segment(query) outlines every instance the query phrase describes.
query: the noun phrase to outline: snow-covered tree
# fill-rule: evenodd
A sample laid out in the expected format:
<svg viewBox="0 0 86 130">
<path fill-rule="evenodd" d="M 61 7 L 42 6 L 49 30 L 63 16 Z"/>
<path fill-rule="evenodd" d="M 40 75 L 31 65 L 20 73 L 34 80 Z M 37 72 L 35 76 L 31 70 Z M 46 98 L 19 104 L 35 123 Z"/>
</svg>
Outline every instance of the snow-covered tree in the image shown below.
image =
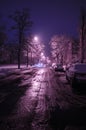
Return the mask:
<svg viewBox="0 0 86 130">
<path fill-rule="evenodd" d="M 52 51 L 51 51 L 53 59 L 54 59 L 54 62 L 64 64 L 68 64 L 66 63 L 71 62 L 72 56 L 72 40 L 66 36 L 64 35 L 56 35 L 52 37 L 50 43 Z"/>
</svg>

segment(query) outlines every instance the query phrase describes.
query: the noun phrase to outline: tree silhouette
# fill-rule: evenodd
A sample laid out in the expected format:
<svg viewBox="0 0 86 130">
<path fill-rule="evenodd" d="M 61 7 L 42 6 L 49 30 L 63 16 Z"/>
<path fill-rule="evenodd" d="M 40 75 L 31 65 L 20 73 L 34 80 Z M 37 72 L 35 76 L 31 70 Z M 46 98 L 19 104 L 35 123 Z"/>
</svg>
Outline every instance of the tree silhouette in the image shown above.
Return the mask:
<svg viewBox="0 0 86 130">
<path fill-rule="evenodd" d="M 81 19 L 80 32 L 80 62 L 83 63 L 86 57 L 85 56 L 85 50 L 86 44 L 85 46 L 86 38 L 86 13 L 84 9 L 85 8 L 81 8 Z"/>
<path fill-rule="evenodd" d="M 21 61 L 20 62 L 21 58 L 21 55 L 22 47 L 24 43 L 25 32 L 28 31 L 29 31 L 30 27 L 32 26 L 32 22 L 30 18 L 30 10 L 26 8 L 25 8 L 21 11 L 16 11 L 11 15 L 10 16 L 11 20 L 12 18 L 15 23 L 15 25 L 11 27 L 13 28 L 11 29 L 15 29 L 17 31 L 18 37 L 18 69 L 20 69 L 20 65 Z"/>
</svg>

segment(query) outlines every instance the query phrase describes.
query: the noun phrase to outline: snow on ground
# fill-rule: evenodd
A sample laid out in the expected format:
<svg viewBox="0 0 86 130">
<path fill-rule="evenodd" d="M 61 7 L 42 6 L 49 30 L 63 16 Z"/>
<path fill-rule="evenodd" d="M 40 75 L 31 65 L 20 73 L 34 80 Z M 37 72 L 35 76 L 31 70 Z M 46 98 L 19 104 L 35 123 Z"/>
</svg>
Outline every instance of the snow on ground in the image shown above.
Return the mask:
<svg viewBox="0 0 86 130">
<path fill-rule="evenodd" d="M 22 69 L 26 69 L 27 68 L 26 65 L 21 65 L 19 70 L 18 68 L 18 65 L 1 65 L 0 68 L 0 78 L 2 78 L 8 74 L 8 73 L 17 72 L 18 72 Z M 31 66 L 28 66 L 28 68 L 31 68 Z"/>
<path fill-rule="evenodd" d="M 32 73 L 32 69 L 31 68 L 33 67 L 29 66 L 28 69 L 25 65 L 21 65 L 21 70 L 20 68 L 19 70 L 17 65 L 3 65 L 5 66 L 0 66 L 0 103 L 4 101 L 11 92 L 12 91 L 7 92 L 9 91 L 5 91 L 5 88 L 4 90 L 2 86 L 4 86 L 1 84 L 5 84 L 5 86 L 9 88 L 9 86 L 6 86 L 6 82 L 7 84 L 10 80 L 11 85 L 13 83 L 11 83 L 12 81 L 15 85 L 14 81 L 15 79 L 15 81 L 21 78 L 21 84 L 18 86 L 24 86 L 28 84 L 29 84 L 30 80 L 30 76 L 31 78 L 30 74 Z M 27 79 L 29 79 L 28 81 L 27 83 Z"/>
<path fill-rule="evenodd" d="M 18 67 L 18 65 L 13 65 L 15 64 L 11 65 L 0 65 L 0 70 L 3 69 L 17 69 Z M 23 68 L 26 68 L 26 65 L 22 65 L 19 67 Z M 29 67 L 30 67 L 30 66 L 29 65 Z"/>
<path fill-rule="evenodd" d="M 58 76 L 62 83 L 66 83 L 67 82 L 65 72 L 55 72 L 56 78 Z"/>
<path fill-rule="evenodd" d="M 66 78 L 65 73 L 61 73 L 63 74 L 60 74 L 59 79 L 64 83 L 68 82 L 67 81 Z"/>
</svg>

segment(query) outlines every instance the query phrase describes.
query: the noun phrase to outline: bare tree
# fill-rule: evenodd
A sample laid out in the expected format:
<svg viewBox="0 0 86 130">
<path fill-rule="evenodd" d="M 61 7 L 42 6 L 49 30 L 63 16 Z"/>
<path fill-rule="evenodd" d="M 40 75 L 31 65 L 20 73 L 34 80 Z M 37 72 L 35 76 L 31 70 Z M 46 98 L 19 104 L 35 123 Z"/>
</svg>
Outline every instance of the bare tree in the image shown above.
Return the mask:
<svg viewBox="0 0 86 130">
<path fill-rule="evenodd" d="M 50 43 L 52 51 L 51 51 L 53 59 L 54 59 L 54 62 L 64 64 L 68 64 L 66 63 L 71 62 L 72 56 L 72 40 L 66 36 L 64 35 L 56 35 L 52 37 Z"/>
<path fill-rule="evenodd" d="M 4 25 L 2 14 L 0 14 L 0 46 L 2 46 L 7 40 L 6 27 L 5 23 Z"/>
<path fill-rule="evenodd" d="M 8 38 L 7 39 L 7 35 L 5 31 L 1 29 L 3 28 L 0 28 L 0 29 L 0 61 L 3 61 L 2 57 L 3 59 L 2 55 L 4 55 L 4 51 L 5 43 L 6 43 Z"/>
<path fill-rule="evenodd" d="M 39 42 L 35 42 L 34 39 L 34 38 L 35 37 L 31 36 L 26 39 L 26 43 L 24 48 L 24 52 L 23 50 L 25 57 L 26 55 L 27 68 L 29 63 L 30 65 L 31 63 L 31 65 L 35 63 L 38 63 L 41 59 L 41 53 L 45 52 L 44 51 L 44 47 L 45 47 L 43 43 Z"/>
<path fill-rule="evenodd" d="M 33 44 L 32 43 L 33 38 L 32 35 L 29 35 L 30 36 L 24 39 L 25 44 L 24 44 L 24 48 L 23 49 L 24 54 L 26 56 L 26 64 L 27 68 L 30 63 L 29 63 L 30 59 L 32 59 L 32 56 L 31 57 L 29 56 L 30 53 L 32 53 L 32 49 L 31 48 L 33 48 Z M 29 57 L 30 57 L 30 58 Z"/>
<path fill-rule="evenodd" d="M 86 34 L 86 14 L 84 8 L 81 8 L 81 20 L 80 33 L 80 62 L 83 63 L 85 59 L 85 44 L 86 40 L 85 42 Z"/>
<path fill-rule="evenodd" d="M 12 64 L 18 63 L 17 62 L 17 50 L 18 52 L 17 48 L 17 44 L 15 43 L 9 42 L 5 45 L 5 49 L 7 50 L 7 56 L 9 56 L 5 59 L 7 59 L 7 63 Z"/>
<path fill-rule="evenodd" d="M 17 30 L 18 36 L 18 69 L 20 69 L 20 65 L 21 61 L 20 62 L 21 58 L 21 55 L 22 45 L 24 41 L 24 39 L 22 39 L 26 36 L 24 36 L 26 31 L 29 30 L 32 25 L 32 22 L 30 18 L 30 11 L 28 9 L 24 9 L 21 11 L 16 11 L 11 15 L 9 16 L 14 20 L 15 24 L 12 28 L 13 29 Z"/>
</svg>

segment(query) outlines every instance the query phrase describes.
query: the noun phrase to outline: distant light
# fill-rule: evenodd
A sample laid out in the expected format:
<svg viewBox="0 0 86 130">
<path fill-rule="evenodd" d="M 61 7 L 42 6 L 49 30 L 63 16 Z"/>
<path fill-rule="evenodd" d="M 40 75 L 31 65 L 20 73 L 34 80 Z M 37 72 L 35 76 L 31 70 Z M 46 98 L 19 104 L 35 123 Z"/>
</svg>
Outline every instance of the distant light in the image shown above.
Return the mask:
<svg viewBox="0 0 86 130">
<path fill-rule="evenodd" d="M 38 41 L 38 37 L 36 35 L 34 38 L 35 41 Z"/>
<path fill-rule="evenodd" d="M 33 65 L 36 67 L 43 67 L 43 63 L 39 63 L 37 64 Z"/>
<path fill-rule="evenodd" d="M 41 56 L 44 56 L 44 53 L 42 51 Z"/>
<path fill-rule="evenodd" d="M 42 59 L 45 59 L 45 56 L 43 54 Z"/>
</svg>

